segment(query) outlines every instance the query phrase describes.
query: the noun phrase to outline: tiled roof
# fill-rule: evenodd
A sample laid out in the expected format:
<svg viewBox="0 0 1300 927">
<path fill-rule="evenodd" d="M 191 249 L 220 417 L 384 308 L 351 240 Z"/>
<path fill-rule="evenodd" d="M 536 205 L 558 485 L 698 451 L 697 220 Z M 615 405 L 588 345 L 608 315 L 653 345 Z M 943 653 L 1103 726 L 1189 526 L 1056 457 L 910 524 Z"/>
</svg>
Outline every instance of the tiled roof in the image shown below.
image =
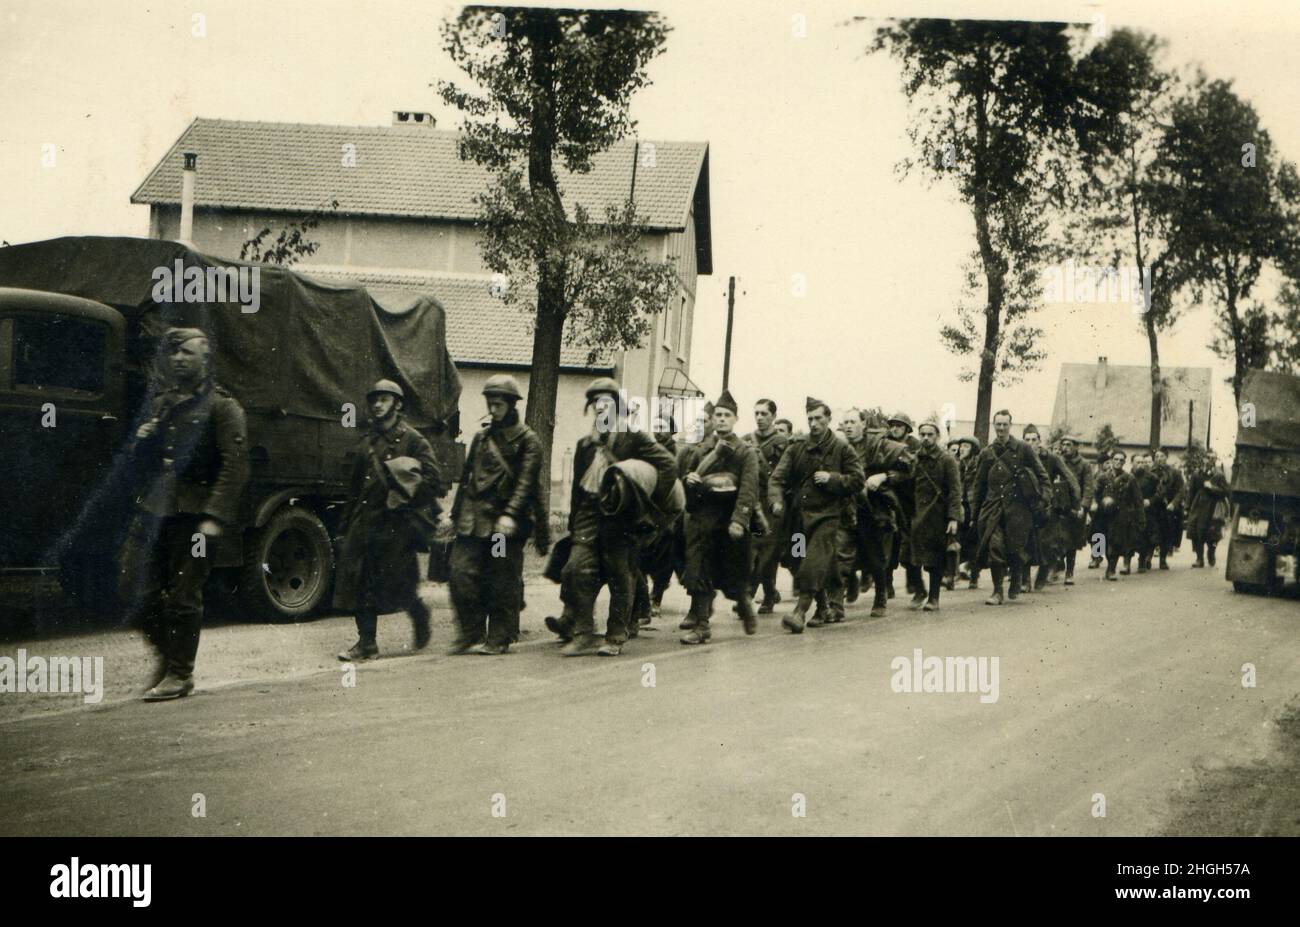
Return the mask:
<svg viewBox="0 0 1300 927">
<path fill-rule="evenodd" d="M 350 274 L 332 271 L 315 271 L 309 265 L 294 268 L 297 273 L 330 283 L 353 282 L 361 284 L 380 305 L 393 311 L 402 308 L 414 294 L 432 294 L 445 309 L 448 349 L 455 363 L 528 367 L 532 363 L 533 327 L 531 315 L 506 305 L 489 291 L 491 280 L 482 276 L 416 275 L 385 273 L 364 273 Z M 561 368 L 611 371 L 615 365 L 607 351 L 589 366 L 586 349 L 563 346 L 561 352 Z"/>
<path fill-rule="evenodd" d="M 1143 365 L 1106 365 L 1105 388 L 1097 389 L 1098 364 L 1062 364 L 1052 419 L 1052 428 L 1064 426 L 1090 443 L 1103 425 L 1109 423 L 1120 443 L 1127 445 L 1144 445 L 1149 441 L 1151 392 L 1150 367 Z M 1189 402 L 1194 402 L 1193 437 L 1204 443 L 1211 392 L 1211 368 L 1162 367 L 1165 389 L 1164 413 L 1161 426 L 1161 443 L 1167 447 L 1184 447 L 1187 443 Z"/>
<path fill-rule="evenodd" d="M 339 213 L 472 220 L 479 214 L 473 198 L 488 186 L 488 172 L 458 155 L 458 133 L 424 126 L 367 127 L 195 119 L 130 198 L 133 203 L 176 204 L 180 198 L 183 152 L 198 153 L 195 206 L 288 211 L 316 210 L 336 199 Z M 606 205 L 622 206 L 631 188 L 634 160 L 640 160 L 636 173 L 636 202 L 651 229 L 684 230 L 693 201 L 704 196 L 696 215 L 697 238 L 708 242 L 707 142 L 642 141 L 639 158 L 634 158 L 635 142 L 627 140 L 596 156 L 588 174 L 560 173 L 559 181 L 568 202 L 582 203 L 593 217 L 603 216 Z M 355 145 L 355 166 L 343 166 L 347 145 Z"/>
</svg>

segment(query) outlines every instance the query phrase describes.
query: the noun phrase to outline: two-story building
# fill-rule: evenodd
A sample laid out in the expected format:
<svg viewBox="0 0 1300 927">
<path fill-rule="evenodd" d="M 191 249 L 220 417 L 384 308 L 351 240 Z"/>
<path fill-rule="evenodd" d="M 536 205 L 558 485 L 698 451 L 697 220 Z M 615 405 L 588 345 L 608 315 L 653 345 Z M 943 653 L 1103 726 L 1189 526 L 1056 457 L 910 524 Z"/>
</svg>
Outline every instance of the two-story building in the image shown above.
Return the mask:
<svg viewBox="0 0 1300 927">
<path fill-rule="evenodd" d="M 449 348 L 462 377 L 461 429 L 470 435 L 485 413 L 480 388 L 488 376 L 501 372 L 515 374 L 527 394 L 533 335 L 531 314 L 506 306 L 498 296 L 501 284 L 483 263 L 475 197 L 490 185 L 488 171 L 459 157 L 457 132 L 436 129 L 428 114 L 396 113 L 391 126 L 340 126 L 195 118 L 136 190 L 130 201 L 150 205 L 150 237 L 179 239 L 184 153 L 196 153 L 190 242 L 199 250 L 221 257 L 238 257 L 243 243 L 268 226 L 273 232 L 308 215 L 319 218 L 306 237 L 319 246 L 294 269 L 329 281 L 350 280 L 364 284 L 382 303 L 388 293 L 396 302 L 413 290 L 434 294 L 446 310 Z M 580 204 L 594 217 L 633 198 L 646 226 L 644 241 L 648 254 L 676 265 L 679 286 L 658 316 L 650 341 L 633 350 L 604 352 L 592 360 L 585 349 L 563 347 L 551 477 L 558 483 L 569 478 L 572 447 L 587 428 L 582 391 L 593 376 L 615 376 L 629 395 L 672 408 L 700 394 L 689 378 L 692 331 L 698 276 L 712 274 L 708 143 L 630 140 L 597 156 L 589 174 L 561 173 L 559 179 L 567 208 Z"/>
</svg>

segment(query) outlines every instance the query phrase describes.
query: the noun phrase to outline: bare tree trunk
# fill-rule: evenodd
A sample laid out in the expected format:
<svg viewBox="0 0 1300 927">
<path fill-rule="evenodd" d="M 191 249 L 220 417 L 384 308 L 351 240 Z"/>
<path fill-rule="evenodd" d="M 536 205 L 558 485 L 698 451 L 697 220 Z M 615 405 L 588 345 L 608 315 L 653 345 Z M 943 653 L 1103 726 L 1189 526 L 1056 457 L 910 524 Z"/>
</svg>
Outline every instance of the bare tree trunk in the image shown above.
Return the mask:
<svg viewBox="0 0 1300 927">
<path fill-rule="evenodd" d="M 551 464 L 556 412 L 560 358 L 564 320 L 562 316 L 552 311 L 542 311 L 540 294 L 524 423 L 537 432 L 542 444 L 543 456 L 540 478 L 543 491 L 549 493 L 551 485 Z"/>
<path fill-rule="evenodd" d="M 1148 306 L 1145 321 L 1150 354 L 1151 397 L 1150 446 L 1158 449 L 1161 445 L 1161 432 L 1163 409 L 1163 385 L 1159 357 L 1158 341 L 1153 314 Z"/>
<path fill-rule="evenodd" d="M 1237 308 L 1238 291 L 1235 270 L 1230 259 L 1225 259 L 1225 282 L 1226 308 L 1233 345 L 1234 372 L 1232 382 L 1235 408 L 1240 409 L 1241 389 L 1244 378 L 1244 335 L 1243 324 Z"/>
</svg>

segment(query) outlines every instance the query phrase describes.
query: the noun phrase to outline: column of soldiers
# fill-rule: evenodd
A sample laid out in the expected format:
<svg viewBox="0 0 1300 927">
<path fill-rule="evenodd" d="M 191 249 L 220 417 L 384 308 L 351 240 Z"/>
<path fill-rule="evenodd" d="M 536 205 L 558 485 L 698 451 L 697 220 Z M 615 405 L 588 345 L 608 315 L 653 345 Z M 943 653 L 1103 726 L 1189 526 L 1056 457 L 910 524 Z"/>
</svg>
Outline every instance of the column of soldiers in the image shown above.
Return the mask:
<svg viewBox="0 0 1300 927">
<path fill-rule="evenodd" d="M 960 574 L 974 590 L 984 569 L 992 575 L 991 606 L 1043 588 L 1059 576 L 1072 586 L 1077 550 L 1088 546 L 1106 581 L 1128 573 L 1135 553 L 1139 572 L 1166 568 L 1186 523 L 1196 554 L 1195 568 L 1214 563 L 1229 486 L 1212 453 L 1184 478 L 1158 450 L 1138 457 L 1129 471 L 1123 450 L 1102 456 L 1096 468 L 1079 454 L 1079 439 L 1066 434 L 1049 450 L 1032 424 L 1015 439 L 1009 410 L 994 414 L 995 439 L 984 449 L 974 437 L 939 446 L 939 425 L 895 414 L 884 431 L 870 431 L 862 409 L 849 409 L 836 433 L 829 404 L 809 396 L 805 406 L 808 432 L 798 435 L 767 398 L 754 405 L 755 431 L 742 438 L 736 432 L 738 404 L 725 390 L 695 423 L 693 439 L 676 448 L 668 428 L 638 428 L 615 380 L 600 377 L 585 392 L 592 428 L 576 445 L 566 536 L 556 547 L 563 614 L 545 621 L 561 640 L 564 656 L 614 656 L 657 615 L 665 587 L 675 573 L 691 597 L 680 642 L 696 646 L 710 642 L 716 595 L 730 599 L 746 635 L 779 604 L 778 567 L 791 571 L 795 602 L 780 624 L 791 633 L 845 620 L 845 604 L 870 589 L 873 618 L 886 614 L 895 567 L 904 566 L 911 609 L 933 611 Z M 131 448 L 148 480 L 123 554 L 124 573 L 159 662 L 146 699 L 175 699 L 191 692 L 208 561 L 192 556 L 193 536 L 216 537 L 231 523 L 248 468 L 243 409 L 211 376 L 207 338 L 198 329 L 178 329 L 168 339 L 176 386 L 157 397 Z M 458 630 L 449 652 L 501 655 L 518 639 L 525 543 L 530 539 L 543 556 L 550 550 L 549 515 L 541 483 L 542 443 L 517 414 L 522 394 L 514 377 L 498 375 L 483 386 L 488 419 L 469 445 L 451 514 L 450 592 Z M 354 458 L 350 497 L 341 520 L 335 604 L 355 613 L 358 640 L 338 658 L 354 662 L 378 656 L 377 616 L 399 610 L 410 615 L 417 651 L 430 641 L 430 609 L 419 599 L 417 554 L 432 535 L 444 482 L 430 444 L 402 419 L 403 389 L 392 380 L 379 380 L 367 395 L 371 422 Z M 595 600 L 606 586 L 610 595 L 604 635 L 596 631 Z"/>
</svg>

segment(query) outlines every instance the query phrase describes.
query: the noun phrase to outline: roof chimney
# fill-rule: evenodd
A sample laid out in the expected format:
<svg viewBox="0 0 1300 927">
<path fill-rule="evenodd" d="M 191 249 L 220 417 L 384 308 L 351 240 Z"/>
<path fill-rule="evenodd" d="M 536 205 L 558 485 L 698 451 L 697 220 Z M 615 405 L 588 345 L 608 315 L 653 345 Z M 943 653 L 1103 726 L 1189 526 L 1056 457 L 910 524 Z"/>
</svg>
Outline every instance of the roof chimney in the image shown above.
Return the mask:
<svg viewBox="0 0 1300 927">
<path fill-rule="evenodd" d="M 392 126 L 405 125 L 415 126 L 419 125 L 431 128 L 435 127 L 436 121 L 430 113 L 410 111 L 392 111 Z"/>
<path fill-rule="evenodd" d="M 1095 376 L 1095 387 L 1096 391 L 1100 392 L 1105 390 L 1107 384 L 1108 364 L 1107 357 L 1101 356 L 1098 360 L 1097 370 Z"/>
<path fill-rule="evenodd" d="M 192 244 L 193 228 L 193 216 L 195 189 L 197 153 L 191 152 L 185 152 L 181 194 L 180 215 L 179 240 L 187 245 Z"/>
</svg>

